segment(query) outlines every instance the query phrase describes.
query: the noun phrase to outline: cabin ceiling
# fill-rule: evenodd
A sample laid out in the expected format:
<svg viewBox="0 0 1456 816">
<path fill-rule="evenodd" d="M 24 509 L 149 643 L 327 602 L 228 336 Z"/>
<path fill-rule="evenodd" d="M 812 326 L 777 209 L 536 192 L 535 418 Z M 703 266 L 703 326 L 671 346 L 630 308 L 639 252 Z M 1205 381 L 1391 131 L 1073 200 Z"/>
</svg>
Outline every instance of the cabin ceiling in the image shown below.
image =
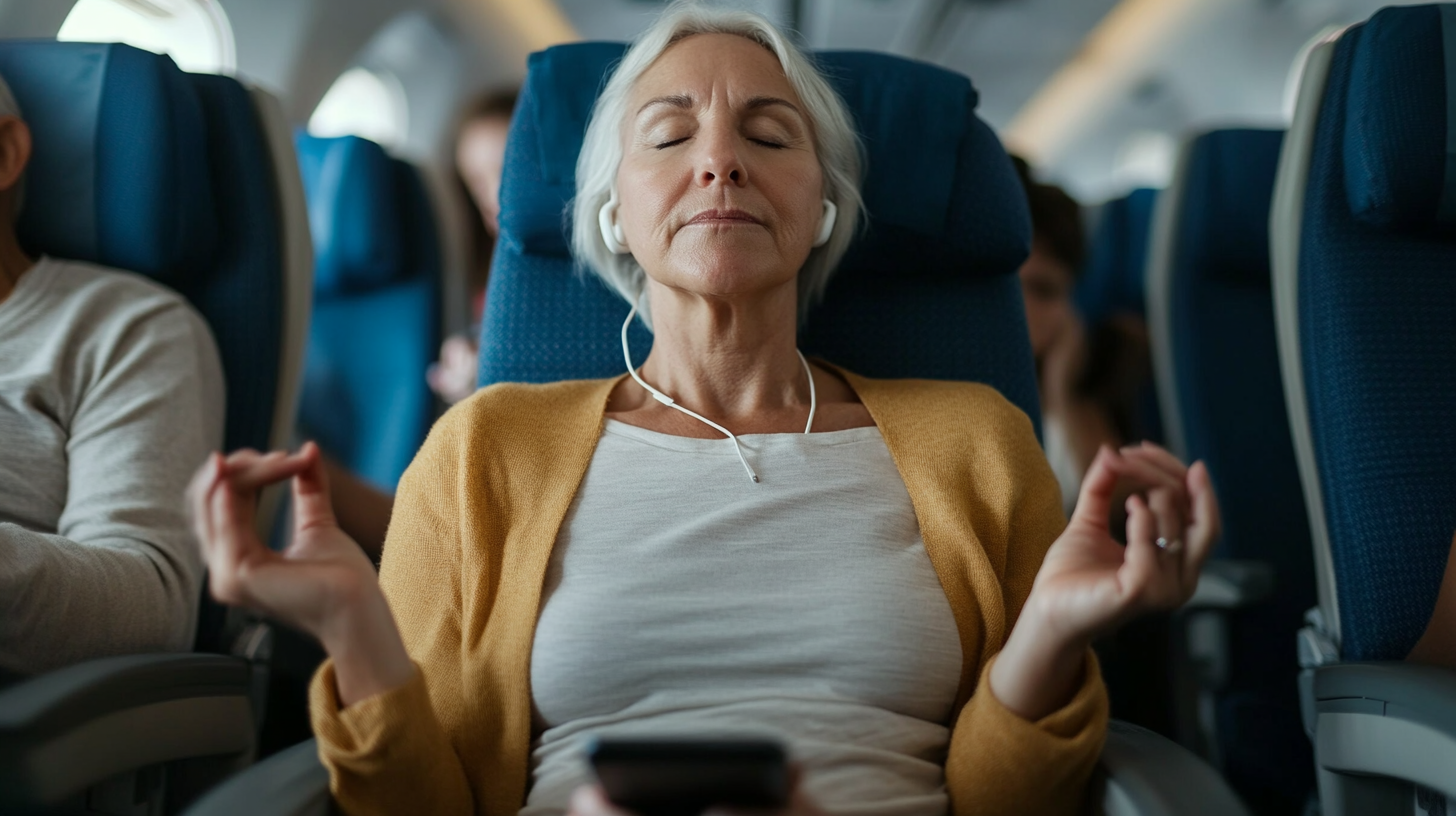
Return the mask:
<svg viewBox="0 0 1456 816">
<path fill-rule="evenodd" d="M 930 61 L 969 75 L 981 92 L 981 115 L 996 128 L 1004 127 L 1033 95 L 1078 49 L 1082 40 L 1119 0 L 826 0 L 740 0 L 730 4 L 754 10 L 787 27 L 797 27 L 806 42 L 815 49 L 858 49 L 887 51 Z M 629 40 L 646 27 L 666 3 L 649 0 L 557 0 L 577 31 L 584 39 Z"/>
</svg>

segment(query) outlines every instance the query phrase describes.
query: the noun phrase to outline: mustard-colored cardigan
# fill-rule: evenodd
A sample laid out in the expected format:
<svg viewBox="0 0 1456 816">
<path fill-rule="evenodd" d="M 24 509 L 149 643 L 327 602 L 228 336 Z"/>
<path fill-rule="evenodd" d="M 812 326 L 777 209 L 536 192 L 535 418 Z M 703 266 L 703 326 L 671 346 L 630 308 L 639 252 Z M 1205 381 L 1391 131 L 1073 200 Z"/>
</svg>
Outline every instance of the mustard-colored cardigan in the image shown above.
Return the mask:
<svg viewBox="0 0 1456 816">
<path fill-rule="evenodd" d="M 348 814 L 470 814 L 513 816 L 525 802 L 533 731 L 530 660 L 547 564 L 561 525 L 592 458 L 615 379 L 538 385 L 498 384 L 459 404 L 438 422 L 401 481 L 385 547 L 380 579 L 410 656 L 420 668 L 409 683 L 340 710 L 331 662 L 320 668 L 312 687 L 312 717 L 322 761 L 330 769 L 334 798 Z M 873 380 L 842 372 L 880 429 L 914 505 L 927 553 L 953 609 L 964 657 L 945 775 L 953 816 L 1011 813 L 1070 814 L 1078 811 L 1103 742 L 1109 707 L 1096 662 L 1089 652 L 1083 684 L 1065 707 L 1033 723 L 1003 708 L 988 688 L 989 663 L 1005 642 L 1048 548 L 1064 527 L 1060 492 L 1026 415 L 989 387 L 965 383 Z"/>
</svg>

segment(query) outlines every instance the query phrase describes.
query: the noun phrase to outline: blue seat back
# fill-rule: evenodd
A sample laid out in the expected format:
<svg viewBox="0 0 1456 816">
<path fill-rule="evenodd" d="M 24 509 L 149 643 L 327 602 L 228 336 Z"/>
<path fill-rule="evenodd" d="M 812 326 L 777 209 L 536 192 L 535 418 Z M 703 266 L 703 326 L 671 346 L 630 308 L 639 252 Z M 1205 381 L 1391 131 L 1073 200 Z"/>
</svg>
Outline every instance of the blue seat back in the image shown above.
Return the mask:
<svg viewBox="0 0 1456 816">
<path fill-rule="evenodd" d="M 282 345 L 283 284 L 279 211 L 266 144 L 246 90 L 231 78 L 184 74 L 167 58 L 124 45 L 27 41 L 0 42 L 0 73 L 10 85 L 35 138 L 18 232 L 28 251 L 97 263 L 144 274 L 178 290 L 202 313 L 216 336 L 227 382 L 227 447 L 268 447 L 272 431 Z"/>
<path fill-rule="evenodd" d="M 1285 407 L 1273 313 L 1268 222 L 1283 134 L 1281 130 L 1214 130 L 1195 139 L 1189 147 L 1176 186 L 1164 195 L 1177 196 L 1172 206 L 1165 286 L 1160 288 L 1166 311 L 1166 350 L 1171 360 L 1169 390 L 1174 414 L 1166 414 L 1180 452 L 1187 460 L 1202 459 L 1208 464 L 1220 497 L 1224 534 L 1218 555 L 1277 562 L 1281 598 L 1297 598 L 1299 613 L 1313 604 L 1313 572 L 1308 523 Z"/>
<path fill-rule="evenodd" d="M 867 150 L 867 172 L 862 187 L 870 222 L 846 256 L 821 305 L 812 310 L 802 330 L 801 347 L 865 375 L 983 381 L 995 387 L 1036 420 L 1039 416 L 1036 385 L 1016 270 L 1030 248 L 1029 215 L 1015 172 L 993 132 L 974 114 L 978 96 L 967 78 L 935 67 L 881 54 L 827 51 L 816 58 L 853 113 Z M 554 47 L 533 55 L 508 144 L 502 195 L 502 235 L 494 256 L 481 344 L 480 383 L 603 377 L 624 372 L 618 336 L 628 305 L 593 277 L 576 272 L 568 247 L 571 224 L 566 204 L 575 193 L 574 167 L 590 110 L 608 72 L 625 48 L 618 43 L 588 43 Z M 650 333 L 634 323 L 632 347 L 639 363 L 651 347 Z"/>
<path fill-rule="evenodd" d="M 1141 188 L 1104 204 L 1089 246 L 1089 255 L 1073 294 L 1073 301 L 1094 342 L 1097 327 L 1115 316 L 1128 314 L 1143 319 L 1146 314 L 1146 271 L 1154 211 L 1159 195 L 1158 190 Z M 1153 380 L 1148 378 L 1137 397 L 1130 431 L 1135 437 L 1161 443 L 1165 436 L 1161 412 Z"/>
<path fill-rule="evenodd" d="M 1145 312 L 1145 271 L 1154 210 L 1158 196 L 1158 190 L 1141 188 L 1103 204 L 1089 247 L 1088 257 L 1074 293 L 1074 302 L 1087 325 L 1092 325 L 1114 314 L 1124 312 L 1142 316 Z"/>
<path fill-rule="evenodd" d="M 1309 150 L 1295 269 L 1297 347 L 1283 359 L 1303 392 L 1304 411 L 1293 414 L 1297 439 L 1309 440 L 1304 478 L 1324 510 L 1311 519 L 1316 543 L 1327 543 L 1342 656 L 1353 661 L 1404 658 L 1431 615 L 1456 520 L 1456 196 L 1452 73 L 1456 55 L 1456 6 L 1388 7 L 1344 34 L 1335 45 Z"/>
<path fill-rule="evenodd" d="M 1270 208 L 1284 132 L 1233 128 L 1201 134 L 1187 146 L 1171 185 L 1162 193 L 1149 262 L 1148 315 L 1162 394 L 1162 412 L 1174 450 L 1187 461 L 1202 459 L 1209 468 L 1220 502 L 1224 534 L 1213 557 L 1260 561 L 1274 567 L 1276 592 L 1268 602 L 1230 616 L 1230 676 L 1217 701 L 1217 728 L 1223 769 L 1233 785 L 1253 799 L 1281 789 L 1287 807 L 1298 807 L 1308 789 L 1312 758 L 1300 720 L 1296 665 L 1290 650 L 1306 610 L 1315 604 L 1314 568 L 1308 522 L 1284 400 L 1273 311 L 1269 231 Z"/>
<path fill-rule="evenodd" d="M 327 453 L 378 487 L 391 491 L 427 435 L 436 404 L 424 377 L 439 345 L 441 255 L 434 215 L 417 169 L 387 155 L 379 145 L 357 137 L 319 138 L 299 132 L 296 141 L 315 247 L 314 299 L 299 416 L 300 431 L 315 438 Z"/>
</svg>

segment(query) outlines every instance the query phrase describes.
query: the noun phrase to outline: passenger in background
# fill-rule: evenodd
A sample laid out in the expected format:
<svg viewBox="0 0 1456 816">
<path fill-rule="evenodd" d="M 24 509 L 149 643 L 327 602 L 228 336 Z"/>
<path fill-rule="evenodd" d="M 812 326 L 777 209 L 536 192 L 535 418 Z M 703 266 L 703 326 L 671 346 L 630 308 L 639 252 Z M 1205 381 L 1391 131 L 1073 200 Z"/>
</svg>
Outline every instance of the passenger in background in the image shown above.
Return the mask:
<svg viewBox="0 0 1456 816">
<path fill-rule="evenodd" d="M 518 93 L 516 89 L 501 89 L 481 95 L 466 111 L 458 130 L 455 157 L 457 171 L 471 209 L 471 262 L 469 283 L 471 293 L 474 323 L 478 327 L 483 315 L 485 289 L 495 242 L 499 234 L 500 205 L 499 200 L 507 136 Z M 427 374 L 429 385 L 441 399 L 452 404 L 470 395 L 476 388 L 479 331 L 473 329 L 469 334 L 454 334 L 443 342 L 439 361 Z"/>
<path fill-rule="evenodd" d="M 1454 535 L 1433 615 L 1424 633 L 1408 656 L 1409 661 L 1456 669 L 1456 537 Z"/>
<path fill-rule="evenodd" d="M 516 89 L 503 89 L 480 95 L 466 111 L 459 127 L 456 148 L 456 166 L 470 212 L 471 251 L 468 281 L 474 322 L 477 327 L 482 316 L 485 287 L 495 240 L 499 232 L 499 190 L 503 169 L 506 138 L 517 97 Z M 351 536 L 377 564 L 380 558 L 395 497 L 358 477 L 326 456 L 323 460 L 339 526 Z M 442 343 L 439 361 L 425 373 L 430 387 L 444 402 L 452 404 L 472 394 L 476 387 L 479 329 L 474 328 L 467 334 L 453 334 Z"/>
<path fill-rule="evenodd" d="M 203 570 L 178 494 L 200 462 L 223 443 L 224 387 L 219 356 L 206 324 L 179 295 L 133 274 L 44 256 L 32 260 L 20 245 L 16 231 L 32 137 L 9 90 L 0 79 L 0 674 L 14 678 L 105 655 L 192 649 Z"/>
<path fill-rule="evenodd" d="M 1059 187 L 1036 182 L 1025 159 L 1012 158 L 1025 189 L 1033 225 L 1031 253 L 1019 271 L 1031 343 L 1037 368 L 1042 403 L 1044 447 L 1061 489 L 1063 505 L 1068 512 L 1074 506 L 1082 479 L 1102 444 L 1118 447 L 1126 441 L 1087 383 L 1088 357 L 1085 330 L 1072 302 L 1072 291 L 1086 258 L 1086 236 L 1079 204 Z"/>
</svg>

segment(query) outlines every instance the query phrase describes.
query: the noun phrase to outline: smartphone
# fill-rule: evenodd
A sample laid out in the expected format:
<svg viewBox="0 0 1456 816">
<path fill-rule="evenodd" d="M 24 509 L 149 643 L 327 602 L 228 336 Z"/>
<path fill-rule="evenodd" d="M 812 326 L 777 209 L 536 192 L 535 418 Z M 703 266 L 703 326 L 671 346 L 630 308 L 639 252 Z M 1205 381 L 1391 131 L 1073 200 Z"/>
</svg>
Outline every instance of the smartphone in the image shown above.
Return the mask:
<svg viewBox="0 0 1456 816">
<path fill-rule="evenodd" d="M 641 816 L 696 816 L 713 806 L 774 809 L 785 806 L 789 795 L 789 772 L 785 748 L 772 739 L 638 739 L 600 738 L 587 747 L 590 760 L 609 801 Z"/>
</svg>

